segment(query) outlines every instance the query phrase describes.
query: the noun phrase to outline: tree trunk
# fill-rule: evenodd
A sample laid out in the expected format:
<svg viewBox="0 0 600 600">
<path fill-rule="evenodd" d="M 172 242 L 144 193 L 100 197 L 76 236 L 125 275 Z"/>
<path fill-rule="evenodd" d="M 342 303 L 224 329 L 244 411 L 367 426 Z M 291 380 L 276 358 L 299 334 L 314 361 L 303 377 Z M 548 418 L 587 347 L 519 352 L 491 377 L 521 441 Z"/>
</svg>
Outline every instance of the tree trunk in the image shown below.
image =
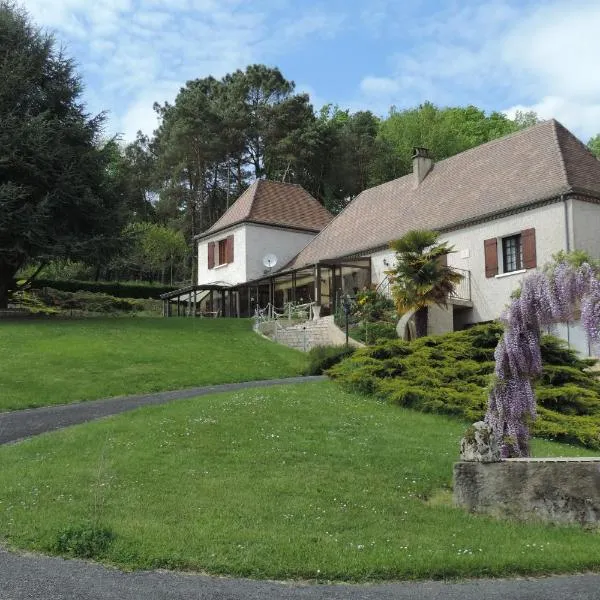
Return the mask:
<svg viewBox="0 0 600 600">
<path fill-rule="evenodd" d="M 419 338 L 426 336 L 428 333 L 428 307 L 424 307 L 415 312 L 415 321 L 416 337 Z"/>
<path fill-rule="evenodd" d="M 0 263 L 0 309 L 4 309 L 7 308 L 8 302 L 8 292 L 13 289 L 14 277 L 16 270 L 9 265 L 5 263 L 4 264 Z"/>
</svg>

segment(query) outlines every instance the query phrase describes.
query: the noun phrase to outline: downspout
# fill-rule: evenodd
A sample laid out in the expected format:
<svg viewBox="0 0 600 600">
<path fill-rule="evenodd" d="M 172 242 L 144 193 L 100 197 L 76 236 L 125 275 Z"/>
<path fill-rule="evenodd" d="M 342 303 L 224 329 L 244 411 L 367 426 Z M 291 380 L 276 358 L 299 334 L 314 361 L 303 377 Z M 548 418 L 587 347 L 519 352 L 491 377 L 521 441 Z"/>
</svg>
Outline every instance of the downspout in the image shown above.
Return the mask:
<svg viewBox="0 0 600 600">
<path fill-rule="evenodd" d="M 569 223 L 568 200 L 568 196 L 564 194 L 561 194 L 561 199 L 564 205 L 565 229 L 565 240 L 566 252 L 570 252 L 571 248 L 570 246 Z"/>
<path fill-rule="evenodd" d="M 570 247 L 569 222 L 568 199 L 567 194 L 561 194 L 561 198 L 563 202 L 564 206 L 565 235 L 565 244 L 566 252 L 570 252 Z M 570 326 L 568 320 L 566 323 L 567 343 L 569 348 L 571 347 L 570 340 Z"/>
</svg>

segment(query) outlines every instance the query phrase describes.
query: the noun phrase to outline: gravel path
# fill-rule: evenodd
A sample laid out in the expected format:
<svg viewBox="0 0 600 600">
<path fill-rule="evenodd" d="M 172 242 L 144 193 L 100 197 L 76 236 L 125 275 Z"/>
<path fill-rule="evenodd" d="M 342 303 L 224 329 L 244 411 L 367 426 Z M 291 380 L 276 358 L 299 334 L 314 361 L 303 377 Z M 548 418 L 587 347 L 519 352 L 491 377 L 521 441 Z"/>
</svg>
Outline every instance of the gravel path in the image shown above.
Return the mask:
<svg viewBox="0 0 600 600">
<path fill-rule="evenodd" d="M 132 410 L 142 406 L 163 404 L 173 401 L 211 394 L 250 388 L 302 383 L 324 380 L 325 376 L 310 376 L 215 385 L 149 394 L 127 396 L 55 406 L 0 413 L 0 444 L 4 444 L 46 432 Z"/>
</svg>

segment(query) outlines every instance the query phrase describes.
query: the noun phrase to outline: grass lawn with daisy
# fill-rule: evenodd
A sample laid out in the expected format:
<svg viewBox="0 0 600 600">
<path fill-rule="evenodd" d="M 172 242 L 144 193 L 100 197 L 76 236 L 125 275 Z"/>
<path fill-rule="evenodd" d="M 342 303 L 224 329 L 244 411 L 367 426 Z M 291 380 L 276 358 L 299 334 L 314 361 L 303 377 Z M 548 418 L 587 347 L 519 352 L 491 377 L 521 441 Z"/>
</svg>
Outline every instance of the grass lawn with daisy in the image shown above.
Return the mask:
<svg viewBox="0 0 600 600">
<path fill-rule="evenodd" d="M 465 424 L 442 416 L 415 412 L 342 391 L 331 381 L 215 395 L 144 409 L 0 447 L 0 539 L 9 547 L 97 559 L 127 569 L 169 568 L 262 578 L 358 581 L 561 573 L 599 569 L 600 534 L 579 528 L 517 523 L 468 514 L 451 505 L 451 473 Z M 591 454 L 583 449 L 537 440 L 533 447 L 536 456 Z"/>
</svg>

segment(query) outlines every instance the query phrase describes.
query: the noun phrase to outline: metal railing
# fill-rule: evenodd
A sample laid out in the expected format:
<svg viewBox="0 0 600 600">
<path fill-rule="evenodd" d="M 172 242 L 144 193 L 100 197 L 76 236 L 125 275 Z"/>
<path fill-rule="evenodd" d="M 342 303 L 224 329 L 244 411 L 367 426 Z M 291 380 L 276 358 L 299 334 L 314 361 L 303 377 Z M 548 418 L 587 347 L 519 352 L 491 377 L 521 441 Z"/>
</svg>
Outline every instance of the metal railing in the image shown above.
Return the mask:
<svg viewBox="0 0 600 600">
<path fill-rule="evenodd" d="M 255 307 L 254 319 L 257 324 L 268 321 L 287 319 L 288 321 L 297 320 L 311 320 L 314 315 L 314 307 L 317 302 L 312 302 L 301 304 L 297 304 L 292 302 L 284 303 L 284 308 L 279 308 L 269 303 L 263 308 Z"/>
<path fill-rule="evenodd" d="M 457 268 L 453 268 L 454 271 L 460 274 L 462 278 L 459 283 L 456 284 L 454 293 L 450 297 L 458 300 L 471 301 L 471 275 L 469 270 Z M 376 286 L 376 292 L 388 298 L 392 298 L 391 283 L 389 276 L 387 276 Z"/>
<path fill-rule="evenodd" d="M 457 268 L 453 268 L 454 271 L 462 275 L 461 281 L 455 286 L 455 290 L 451 297 L 452 298 L 459 300 L 471 301 L 471 275 L 469 270 L 461 269 Z"/>
</svg>

